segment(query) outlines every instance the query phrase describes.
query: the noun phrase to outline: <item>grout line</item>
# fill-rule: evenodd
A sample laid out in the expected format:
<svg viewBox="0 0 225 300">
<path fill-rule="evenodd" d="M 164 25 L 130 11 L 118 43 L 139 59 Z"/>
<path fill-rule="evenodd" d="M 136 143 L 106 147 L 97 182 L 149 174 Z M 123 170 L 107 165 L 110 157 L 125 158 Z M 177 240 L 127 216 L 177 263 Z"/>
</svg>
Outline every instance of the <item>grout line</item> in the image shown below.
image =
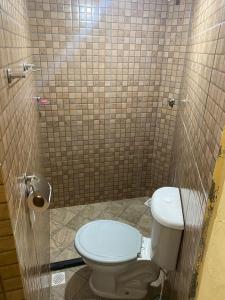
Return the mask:
<svg viewBox="0 0 225 300">
<path fill-rule="evenodd" d="M 203 114 L 204 115 L 206 111 L 207 104 L 209 97 L 209 93 L 210 87 L 212 80 L 212 76 L 214 68 L 215 61 L 216 59 L 216 55 L 218 47 L 219 39 L 221 28 L 222 25 L 221 25 L 218 31 L 218 34 L 216 40 L 216 45 L 213 59 L 211 71 L 210 75 L 208 88 L 207 91 L 207 95 L 204 109 Z M 224 23 L 225 25 L 225 21 L 220 24 Z"/>
<path fill-rule="evenodd" d="M 225 21 L 223 21 L 221 22 L 216 24 L 200 32 L 195 35 L 194 34 L 192 38 L 191 36 L 191 39 L 199 36 L 207 32 L 216 28 L 220 26 L 223 27 L 221 26 L 225 25 Z"/>
<path fill-rule="evenodd" d="M 198 166 L 197 161 L 194 154 L 193 149 L 191 145 L 192 145 L 190 140 L 190 136 L 189 136 L 187 128 L 182 117 L 181 118 L 182 124 L 184 128 L 187 138 L 191 151 L 191 153 L 193 157 L 194 162 L 197 170 L 200 181 L 202 187 L 202 191 L 203 190 L 206 201 L 207 201 L 208 197 L 208 196 L 205 190 L 202 180 Z"/>
<path fill-rule="evenodd" d="M 213 55 L 214 56 L 213 59 L 212 67 L 210 71 L 210 76 L 208 84 L 207 94 L 205 104 L 202 112 L 203 117 L 201 121 L 199 129 L 201 129 L 203 125 L 205 112 L 206 112 L 207 103 L 209 98 L 209 92 L 212 79 L 213 69 L 216 57 L 216 54 L 218 46 L 219 37 L 222 25 L 225 24 L 225 21 L 222 22 L 213 26 L 205 31 L 206 32 L 213 29 L 213 28 L 220 26 L 217 36 L 215 39 L 216 40 L 216 44 L 215 51 Z M 198 174 L 202 188 L 204 193 L 205 198 L 206 202 L 208 200 L 208 196 L 203 184 L 201 174 L 200 176 L 200 171 L 199 169 L 197 160 L 194 154 L 187 127 L 186 128 L 185 122 L 183 118 L 182 114 L 180 114 L 181 120 L 184 127 L 185 131 L 191 151 Z M 199 35 L 195 35 L 194 37 L 198 36 Z M 198 34 L 202 34 L 202 31 L 201 33 Z"/>
<path fill-rule="evenodd" d="M 181 99 L 181 97 L 184 93 L 186 88 L 185 85 L 185 80 L 187 76 L 187 64 L 188 56 L 189 52 L 188 51 L 192 28 L 191 26 L 193 19 L 193 12 L 194 4 L 192 1 L 191 6 L 189 20 L 188 28 L 187 33 L 187 39 L 185 47 L 185 50 L 184 63 L 183 67 L 181 85 L 179 91 L 179 99 Z M 175 121 L 175 128 L 173 133 L 172 142 L 172 151 L 176 143 L 175 142 L 176 130 L 178 123 L 179 116 L 182 114 L 181 108 L 178 104 Z M 172 160 L 173 154 L 171 150 L 170 159 L 169 170 L 173 169 L 172 168 L 173 158 Z M 167 181 L 168 182 L 170 183 L 171 178 L 170 180 L 169 171 Z"/>
<path fill-rule="evenodd" d="M 18 220 L 19 216 L 19 213 L 21 208 L 21 204 L 23 200 L 23 198 L 25 202 L 27 202 L 27 199 L 24 194 L 24 197 L 23 194 L 22 194 L 19 200 L 19 206 L 17 210 L 16 217 L 16 221 L 14 225 L 13 234 L 16 235 L 17 227 Z M 31 152 L 33 152 L 33 144 L 31 144 L 30 150 L 27 158 L 25 170 L 27 170 L 24 172 L 28 173 L 27 172 L 29 166 L 29 163 L 31 159 Z M 33 229 L 31 227 L 31 229 L 33 233 Z M 25 205 L 27 205 L 27 203 L 25 203 Z M 29 216 L 28 216 L 29 218 L 31 217 Z M 24 191 L 25 193 L 25 188 Z"/>
</svg>

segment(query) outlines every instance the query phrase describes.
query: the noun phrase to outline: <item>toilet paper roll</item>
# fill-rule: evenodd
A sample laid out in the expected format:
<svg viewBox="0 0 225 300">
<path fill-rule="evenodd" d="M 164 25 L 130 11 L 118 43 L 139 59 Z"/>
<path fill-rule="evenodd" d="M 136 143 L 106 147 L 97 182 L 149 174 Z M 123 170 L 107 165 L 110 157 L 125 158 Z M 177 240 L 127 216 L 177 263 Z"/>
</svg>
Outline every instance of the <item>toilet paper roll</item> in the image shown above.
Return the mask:
<svg viewBox="0 0 225 300">
<path fill-rule="evenodd" d="M 29 208 L 36 212 L 42 212 L 46 211 L 49 207 L 50 206 L 51 194 L 51 186 L 44 177 L 39 177 L 35 176 L 31 179 L 30 184 L 30 192 L 27 199 Z"/>
</svg>

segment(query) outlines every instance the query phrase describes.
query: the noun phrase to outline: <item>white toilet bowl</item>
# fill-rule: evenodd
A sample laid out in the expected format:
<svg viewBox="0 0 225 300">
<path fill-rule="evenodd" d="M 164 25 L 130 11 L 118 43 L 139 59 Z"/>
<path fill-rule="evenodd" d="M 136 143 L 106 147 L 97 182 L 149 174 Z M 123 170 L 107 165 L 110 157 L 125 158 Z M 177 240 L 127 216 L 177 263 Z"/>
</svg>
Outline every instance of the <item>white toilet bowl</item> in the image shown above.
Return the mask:
<svg viewBox="0 0 225 300">
<path fill-rule="evenodd" d="M 159 272 L 159 267 L 151 261 L 151 239 L 142 236 L 138 230 L 131 226 L 126 224 L 111 220 L 98 220 L 89 223 L 80 228 L 76 235 L 75 242 L 76 249 L 83 258 L 88 266 L 93 270 L 90 279 L 90 286 L 94 293 L 100 296 L 115 299 L 141 299 L 146 295 L 149 283 L 154 281 L 158 278 Z"/>
<path fill-rule="evenodd" d="M 112 220 L 98 220 L 89 223 L 80 228 L 76 235 L 75 242 L 75 247 L 86 263 L 93 270 L 90 279 L 90 285 L 94 293 L 100 296 L 113 299 L 141 299 L 146 295 L 149 284 L 157 279 L 161 268 L 168 271 L 176 268 L 178 254 L 184 223 L 180 196 L 178 188 L 170 187 L 164 187 L 155 191 L 152 197 L 151 206 L 151 211 L 153 219 L 151 234 L 151 239 L 142 236 L 140 232 L 132 226 Z"/>
</svg>

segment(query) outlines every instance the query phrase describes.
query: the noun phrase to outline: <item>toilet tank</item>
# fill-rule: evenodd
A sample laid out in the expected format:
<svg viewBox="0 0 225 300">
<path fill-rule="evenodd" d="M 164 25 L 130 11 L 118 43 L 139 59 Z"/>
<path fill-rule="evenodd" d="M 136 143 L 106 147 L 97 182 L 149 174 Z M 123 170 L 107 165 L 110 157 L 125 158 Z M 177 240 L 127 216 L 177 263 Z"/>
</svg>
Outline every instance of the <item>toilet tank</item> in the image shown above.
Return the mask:
<svg viewBox="0 0 225 300">
<path fill-rule="evenodd" d="M 181 201 L 180 196 L 179 189 L 174 187 L 163 187 L 155 191 L 152 197 L 151 206 L 151 211 L 153 218 L 153 222 L 151 235 L 152 261 L 162 268 L 168 271 L 176 268 L 178 254 L 183 230 L 184 228 L 184 222 Z"/>
</svg>

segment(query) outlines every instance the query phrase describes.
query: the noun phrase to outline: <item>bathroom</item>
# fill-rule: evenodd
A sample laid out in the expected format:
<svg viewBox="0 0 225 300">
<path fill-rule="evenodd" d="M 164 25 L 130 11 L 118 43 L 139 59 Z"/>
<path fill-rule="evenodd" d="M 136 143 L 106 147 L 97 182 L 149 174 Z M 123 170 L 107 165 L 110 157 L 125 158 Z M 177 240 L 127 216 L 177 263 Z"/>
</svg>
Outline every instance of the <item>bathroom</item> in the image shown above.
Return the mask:
<svg viewBox="0 0 225 300">
<path fill-rule="evenodd" d="M 0 0 L 0 300 L 91 300 L 115 299 L 176 300 L 225 300 L 225 289 L 223 279 L 225 275 L 225 261 L 223 251 L 225 244 L 225 184 L 225 0 L 19 0 Z M 129 234 L 148 243 L 156 231 L 154 226 L 157 212 L 165 217 L 178 217 L 169 210 L 156 207 L 156 203 L 168 204 L 170 200 L 178 205 L 179 218 L 170 223 L 167 229 L 170 235 L 176 230 L 177 245 L 164 246 L 168 261 L 175 260 L 171 271 L 151 261 L 150 251 L 146 251 L 146 258 L 141 261 L 139 249 L 136 253 L 135 264 L 128 268 L 128 273 L 117 276 L 119 261 L 110 264 L 115 268 L 113 278 L 101 275 L 99 285 L 104 290 L 116 282 L 110 293 L 96 291 L 92 284 L 97 280 L 97 267 L 107 262 L 102 261 L 93 267 L 78 245 L 79 233 L 90 224 L 101 224 L 101 219 L 107 222 L 99 227 L 109 226 L 104 239 L 102 234 L 89 234 L 91 248 L 100 244 L 103 257 L 107 257 L 106 251 L 131 250 Z M 124 287 L 128 288 L 122 296 L 117 292 Z M 32 197 L 36 192 L 40 192 L 41 197 Z M 136 293 L 140 284 L 141 294 Z"/>
</svg>

